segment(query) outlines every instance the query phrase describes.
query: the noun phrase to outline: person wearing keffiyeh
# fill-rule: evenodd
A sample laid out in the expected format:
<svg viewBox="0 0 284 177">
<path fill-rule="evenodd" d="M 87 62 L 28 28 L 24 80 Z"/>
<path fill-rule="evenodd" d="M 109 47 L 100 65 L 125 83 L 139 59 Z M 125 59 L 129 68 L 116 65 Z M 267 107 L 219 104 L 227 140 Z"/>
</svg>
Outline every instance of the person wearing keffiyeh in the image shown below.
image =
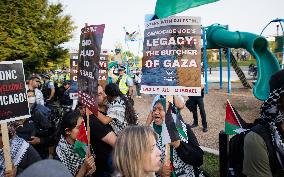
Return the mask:
<svg viewBox="0 0 284 177">
<path fill-rule="evenodd" d="M 256 176 L 269 177 L 271 176 L 276 177 L 284 177 L 284 70 L 280 70 L 273 75 L 272 76 L 269 83 L 270 87 L 270 91 L 269 96 L 263 103 L 261 107 L 260 117 L 256 120 L 256 124 L 246 136 L 244 140 L 244 154 L 243 169 L 243 173 L 249 177 L 258 177 Z"/>
<path fill-rule="evenodd" d="M 60 131 L 61 137 L 58 144 L 56 148 L 56 153 L 58 157 L 58 158 L 68 169 L 72 174 L 73 176 L 80 177 L 84 177 L 90 175 L 95 172 L 96 166 L 95 167 L 94 157 L 88 153 L 85 158 L 81 158 L 79 154 L 75 152 L 74 147 L 75 142 L 78 135 L 80 126 L 83 120 L 79 112 L 77 111 L 73 111 L 68 113 L 63 117 Z"/>
<path fill-rule="evenodd" d="M 3 147 L 2 140 L 2 133 L 0 136 L 0 177 L 8 176 L 10 177 L 14 177 L 19 174 L 29 166 L 34 163 L 41 160 L 41 158 L 37 151 L 23 139 L 17 136 L 15 132 L 16 127 L 19 126 L 18 122 L 9 122 L 8 125 L 9 137 L 10 141 L 10 151 L 13 167 L 12 171 L 6 171 L 5 168 L 4 153 L 2 147 Z"/>
<path fill-rule="evenodd" d="M 168 109 L 166 107 L 166 98 L 159 98 L 155 103 L 153 108 L 151 112 L 153 122 L 152 126 L 155 131 L 159 136 L 157 144 L 162 153 L 161 157 L 161 161 L 163 165 L 157 176 L 169 176 L 174 177 L 183 176 L 192 177 L 199 176 L 200 170 L 197 168 L 203 164 L 203 152 L 198 143 L 196 138 L 189 125 L 183 122 L 180 117 L 179 113 L 171 103 Z M 163 145 L 163 131 L 162 125 L 164 121 L 168 123 L 167 128 L 170 135 L 172 142 L 171 143 L 170 154 L 171 165 L 165 163 L 165 145 Z M 173 121 L 168 121 L 170 114 L 176 116 L 175 124 Z M 171 132 L 173 132 L 173 136 L 171 136 Z M 175 136 L 174 140 L 171 138 Z"/>
</svg>

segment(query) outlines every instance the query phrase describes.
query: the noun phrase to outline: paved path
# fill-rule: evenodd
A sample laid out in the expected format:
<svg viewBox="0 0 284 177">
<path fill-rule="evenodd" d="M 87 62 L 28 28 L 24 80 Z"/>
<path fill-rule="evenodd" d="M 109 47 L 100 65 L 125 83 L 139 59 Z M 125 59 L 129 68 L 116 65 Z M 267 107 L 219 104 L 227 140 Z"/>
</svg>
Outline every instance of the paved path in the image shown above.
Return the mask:
<svg viewBox="0 0 284 177">
<path fill-rule="evenodd" d="M 220 72 L 219 68 L 213 68 L 211 71 L 211 75 L 208 67 L 208 80 L 209 84 L 211 82 L 220 82 Z M 240 81 L 237 75 L 232 67 L 231 68 L 230 76 L 231 78 L 231 82 Z M 224 82 L 228 82 L 228 74 L 227 67 L 225 68 L 223 68 L 222 73 L 222 81 Z M 251 75 L 250 77 L 248 74 L 247 68 L 245 67 L 242 68 L 242 69 L 245 75 L 248 80 L 252 80 L 253 79 Z"/>
</svg>

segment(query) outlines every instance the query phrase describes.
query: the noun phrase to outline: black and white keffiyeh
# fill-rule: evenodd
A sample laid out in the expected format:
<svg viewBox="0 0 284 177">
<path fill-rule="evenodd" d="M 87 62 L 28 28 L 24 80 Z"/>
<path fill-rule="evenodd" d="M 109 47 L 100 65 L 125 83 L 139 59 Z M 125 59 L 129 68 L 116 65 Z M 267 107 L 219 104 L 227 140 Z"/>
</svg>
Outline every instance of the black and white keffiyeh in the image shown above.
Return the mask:
<svg viewBox="0 0 284 177">
<path fill-rule="evenodd" d="M 61 136 L 60 140 L 57 147 L 56 148 L 56 152 L 60 160 L 68 169 L 72 174 L 74 177 L 78 171 L 80 166 L 84 163 L 84 158 L 81 158 L 74 150 L 74 149 L 73 145 L 69 144 L 63 136 Z"/>
<path fill-rule="evenodd" d="M 107 105 L 108 109 L 107 112 L 107 116 L 111 117 L 113 120 L 109 123 L 117 136 L 120 132 L 122 130 L 128 126 L 128 124 L 125 119 L 125 114 L 126 106 L 124 101 L 119 97 L 116 98 L 116 99 Z"/>
<path fill-rule="evenodd" d="M 265 100 L 261 107 L 261 118 L 266 121 L 269 125 L 271 135 L 274 148 L 275 148 L 277 157 L 279 162 L 282 167 L 283 170 L 284 168 L 284 145 L 283 138 L 276 124 L 281 123 L 284 121 L 284 117 L 283 113 L 279 110 L 279 100 L 281 95 L 283 95 L 284 91 L 284 87 L 281 87 L 270 92 L 269 97 L 267 100 Z"/>
<path fill-rule="evenodd" d="M 23 139 L 17 136 L 14 136 L 14 138 L 10 139 L 10 151 L 12 160 L 14 165 L 17 166 L 19 165 L 22 160 L 22 159 L 27 151 L 29 144 Z M 1 177 L 4 176 L 5 169 L 4 154 L 3 149 L 0 149 L 0 175 Z"/>
</svg>

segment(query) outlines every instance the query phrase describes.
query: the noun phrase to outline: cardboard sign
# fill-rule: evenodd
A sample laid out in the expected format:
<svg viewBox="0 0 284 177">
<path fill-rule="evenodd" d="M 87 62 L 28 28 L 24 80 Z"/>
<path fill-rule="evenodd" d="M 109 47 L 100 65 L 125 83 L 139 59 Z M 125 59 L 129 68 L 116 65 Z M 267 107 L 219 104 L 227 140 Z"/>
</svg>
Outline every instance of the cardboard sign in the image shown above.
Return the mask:
<svg viewBox="0 0 284 177">
<path fill-rule="evenodd" d="M 101 50 L 99 65 L 100 68 L 99 73 L 99 86 L 100 84 L 103 88 L 107 85 L 108 81 L 108 51 L 106 50 Z"/>
<path fill-rule="evenodd" d="M 0 62 L 0 123 L 3 123 L 22 119 L 30 117 L 30 113 L 29 111 L 26 91 L 24 74 L 23 65 L 22 61 L 18 60 L 16 61 L 6 61 Z"/>
<path fill-rule="evenodd" d="M 70 72 L 71 80 L 78 82 L 77 81 L 78 65 L 78 52 L 76 53 L 70 53 Z"/>
<path fill-rule="evenodd" d="M 175 95 L 192 96 L 197 96 L 201 95 L 201 87 L 200 89 L 201 81 L 200 79 L 201 75 L 201 68 L 200 64 L 201 56 L 201 23 L 199 17 L 178 17 L 174 16 L 172 17 L 145 22 L 144 42 L 143 49 L 142 70 L 141 93 L 150 94 Z"/>
<path fill-rule="evenodd" d="M 78 68 L 78 81 L 79 101 L 84 105 L 92 112 L 96 115 L 98 106 L 97 103 L 98 88 L 99 68 L 99 64 L 101 47 L 104 29 L 106 25 L 91 25 L 85 27 L 81 29 L 81 32 L 78 59 L 79 57 Z"/>
</svg>

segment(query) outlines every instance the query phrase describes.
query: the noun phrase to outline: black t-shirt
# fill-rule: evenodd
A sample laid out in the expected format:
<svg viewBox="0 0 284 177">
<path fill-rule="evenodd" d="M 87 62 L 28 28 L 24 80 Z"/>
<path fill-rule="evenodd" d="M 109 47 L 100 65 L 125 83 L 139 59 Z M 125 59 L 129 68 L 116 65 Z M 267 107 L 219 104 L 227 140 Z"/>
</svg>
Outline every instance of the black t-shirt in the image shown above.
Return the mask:
<svg viewBox="0 0 284 177">
<path fill-rule="evenodd" d="M 37 162 L 41 160 L 41 158 L 37 151 L 31 146 L 30 145 L 27 149 L 26 153 L 25 154 L 22 158 L 21 161 L 17 167 L 17 175 L 18 175 L 31 165 L 36 162 Z"/>
<path fill-rule="evenodd" d="M 108 175 L 102 173 L 108 173 L 110 177 L 112 171 L 111 157 L 112 153 L 112 147 L 108 144 L 103 141 L 102 142 L 102 138 L 112 131 L 113 131 L 110 125 L 105 125 L 99 121 L 99 119 L 95 117 L 96 116 L 92 114 L 89 118 L 90 120 L 90 140 L 92 149 L 96 156 L 95 163 L 96 161 L 96 171 L 94 176 L 97 177 L 107 177 Z"/>
</svg>

